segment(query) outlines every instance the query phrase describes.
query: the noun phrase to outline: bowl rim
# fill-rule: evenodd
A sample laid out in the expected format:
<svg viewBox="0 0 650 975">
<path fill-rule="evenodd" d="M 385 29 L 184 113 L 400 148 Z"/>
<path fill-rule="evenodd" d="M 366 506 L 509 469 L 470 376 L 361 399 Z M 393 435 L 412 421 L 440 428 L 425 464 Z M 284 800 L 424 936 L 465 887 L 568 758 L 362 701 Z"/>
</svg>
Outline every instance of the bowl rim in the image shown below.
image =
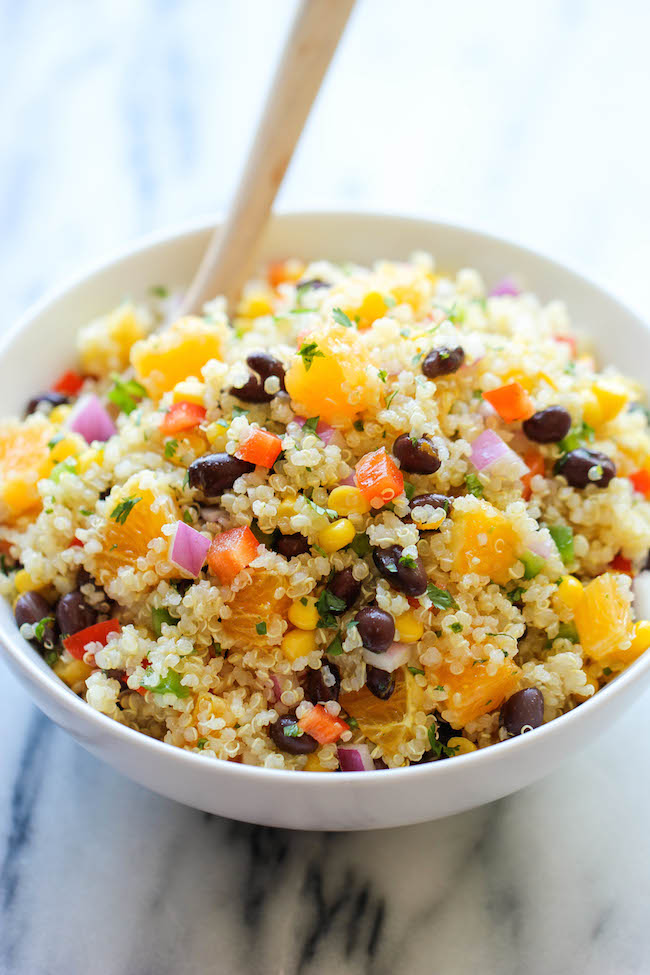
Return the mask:
<svg viewBox="0 0 650 975">
<path fill-rule="evenodd" d="M 439 780 L 454 778 L 472 763 L 486 766 L 507 761 L 509 756 L 522 753 L 592 715 L 650 670 L 650 652 L 644 653 L 605 687 L 573 709 L 530 732 L 454 758 L 453 762 L 434 762 L 366 772 L 348 772 L 341 776 L 332 776 L 330 772 L 314 772 L 296 777 L 294 770 L 269 768 L 213 758 L 172 745 L 129 727 L 94 709 L 58 679 L 50 669 L 44 670 L 33 647 L 0 619 L 0 646 L 31 684 L 36 684 L 45 697 L 52 697 L 63 710 L 86 722 L 106 739 L 148 752 L 164 761 L 188 763 L 190 769 L 198 769 L 201 762 L 202 774 L 269 781 L 279 786 L 300 783 L 300 788 L 320 788 L 324 780 L 331 782 L 330 789 L 357 788 L 364 783 L 369 786 L 380 781 L 395 783 L 435 775 Z M 577 279 L 579 283 L 615 303 L 644 328 L 648 327 L 639 316 L 620 299 L 571 266 L 509 239 L 459 224 L 391 212 L 316 209 L 312 210 L 281 210 L 273 214 L 272 221 L 346 220 L 357 219 L 371 223 L 394 222 L 418 224 L 425 228 L 462 234 L 485 243 L 511 247 L 531 259 Z M 14 341 L 31 321 L 72 291 L 119 264 L 157 247 L 214 230 L 222 221 L 213 215 L 141 236 L 105 257 L 91 263 L 37 300 L 0 336 L 0 357 L 4 357 Z M 95 740 L 91 737 L 86 744 L 92 749 Z"/>
</svg>

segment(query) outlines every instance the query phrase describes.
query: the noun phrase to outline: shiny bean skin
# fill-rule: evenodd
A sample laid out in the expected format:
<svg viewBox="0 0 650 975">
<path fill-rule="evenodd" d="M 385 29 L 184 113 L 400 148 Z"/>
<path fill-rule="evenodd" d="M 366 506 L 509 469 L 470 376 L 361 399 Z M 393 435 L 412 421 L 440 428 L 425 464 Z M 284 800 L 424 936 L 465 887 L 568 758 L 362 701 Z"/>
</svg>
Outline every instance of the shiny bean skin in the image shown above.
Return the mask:
<svg viewBox="0 0 650 975">
<path fill-rule="evenodd" d="M 525 435 L 531 441 L 544 444 L 559 442 L 568 434 L 571 426 L 571 417 L 567 410 L 560 406 L 552 406 L 535 413 L 528 419 L 523 422 L 522 428 Z"/>
<path fill-rule="evenodd" d="M 24 414 L 27 416 L 35 412 L 40 404 L 46 404 L 51 409 L 57 406 L 64 405 L 70 403 L 70 398 L 62 394 L 55 392 L 45 392 L 37 395 L 29 400 Z"/>
<path fill-rule="evenodd" d="M 366 685 L 371 693 L 376 697 L 382 700 L 387 700 L 391 696 L 395 689 L 396 681 L 395 674 L 367 665 L 366 670 Z"/>
<path fill-rule="evenodd" d="M 232 387 L 229 392 L 237 398 L 245 402 L 260 403 L 270 402 L 277 394 L 267 392 L 264 388 L 264 383 L 270 376 L 276 376 L 280 382 L 280 389 L 284 391 L 285 370 L 284 365 L 277 359 L 265 352 L 257 352 L 249 355 L 245 361 L 252 371 L 251 375 L 243 387 Z"/>
<path fill-rule="evenodd" d="M 604 489 L 616 475 L 616 467 L 612 460 L 602 453 L 582 448 L 577 448 L 567 454 L 557 462 L 554 473 L 563 475 L 570 486 L 579 489 L 584 488 L 591 484 Z"/>
<path fill-rule="evenodd" d="M 350 566 L 334 574 L 326 586 L 327 590 L 345 603 L 345 608 L 350 609 L 357 599 L 361 590 L 361 582 L 355 579 L 353 575 L 353 571 Z"/>
<path fill-rule="evenodd" d="M 296 285 L 296 289 L 305 289 L 309 288 L 314 290 L 324 288 L 331 288 L 330 284 L 320 279 L 315 278 L 310 280 L 299 281 Z"/>
<path fill-rule="evenodd" d="M 432 350 L 424 359 L 421 366 L 422 372 L 427 378 L 434 379 L 444 375 L 448 375 L 454 373 L 463 365 L 465 358 L 464 350 L 460 347 L 448 348 L 450 347 L 440 347 L 442 348 Z"/>
<path fill-rule="evenodd" d="M 296 737 L 284 734 L 284 729 L 290 726 L 295 726 L 297 722 L 295 714 L 279 717 L 275 723 L 269 726 L 270 737 L 279 749 L 293 755 L 309 754 L 315 751 L 318 747 L 318 742 L 308 734 L 304 733 Z"/>
<path fill-rule="evenodd" d="M 82 592 L 74 591 L 63 596 L 59 601 L 56 608 L 56 620 L 61 633 L 65 636 L 73 634 L 97 623 L 97 612 L 86 602 Z"/>
<path fill-rule="evenodd" d="M 370 651 L 380 653 L 388 649 L 394 641 L 395 633 L 395 625 L 393 617 L 387 612 L 376 606 L 366 606 L 356 614 L 355 620 L 357 624 L 358 632 L 364 647 Z"/>
<path fill-rule="evenodd" d="M 199 489 L 205 497 L 219 497 L 223 491 L 231 487 L 240 476 L 255 469 L 255 465 L 239 459 L 226 453 L 207 454 L 192 463 L 189 468 L 189 483 L 192 488 Z"/>
<path fill-rule="evenodd" d="M 397 544 L 384 549 L 376 548 L 373 553 L 373 560 L 379 572 L 390 584 L 394 588 L 408 596 L 418 596 L 423 594 L 427 587 L 427 576 L 421 558 L 403 560 L 403 548 Z"/>
<path fill-rule="evenodd" d="M 543 724 L 544 700 L 540 691 L 536 688 L 527 688 L 518 691 L 507 700 L 501 710 L 501 721 L 508 733 L 514 736 L 521 734 L 524 728 L 537 728 Z"/>
<path fill-rule="evenodd" d="M 309 551 L 309 544 L 307 538 L 299 533 L 287 535 L 280 535 L 275 544 L 276 551 L 285 558 L 290 559 Z"/>
<path fill-rule="evenodd" d="M 399 462 L 401 469 L 409 473 L 433 474 L 440 468 L 441 464 L 437 451 L 427 436 L 412 438 L 406 434 L 402 434 L 395 441 L 393 445 L 393 454 Z"/>
<path fill-rule="evenodd" d="M 54 616 L 52 609 L 43 596 L 36 592 L 26 592 L 19 597 L 14 608 L 14 614 L 16 623 L 19 628 L 24 624 L 35 625 L 43 619 Z M 46 649 L 50 649 L 55 646 L 58 640 L 58 631 L 55 623 L 49 623 L 44 626 L 41 642 Z"/>
<path fill-rule="evenodd" d="M 333 662 L 323 661 L 320 669 L 316 670 L 309 668 L 304 679 L 304 690 L 306 698 L 313 704 L 324 703 L 331 701 L 338 701 L 341 682 L 339 669 Z M 333 684 L 326 683 L 325 678 L 331 676 L 334 680 Z"/>
</svg>

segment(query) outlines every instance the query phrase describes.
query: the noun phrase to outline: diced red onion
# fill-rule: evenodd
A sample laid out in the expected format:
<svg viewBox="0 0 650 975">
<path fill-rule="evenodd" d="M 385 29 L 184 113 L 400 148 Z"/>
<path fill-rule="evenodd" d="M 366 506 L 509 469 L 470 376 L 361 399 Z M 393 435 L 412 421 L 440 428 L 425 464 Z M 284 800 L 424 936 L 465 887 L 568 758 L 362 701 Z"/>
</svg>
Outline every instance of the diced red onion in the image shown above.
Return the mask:
<svg viewBox="0 0 650 975">
<path fill-rule="evenodd" d="M 547 559 L 557 554 L 557 548 L 552 538 L 546 533 L 539 531 L 528 533 L 524 543 L 525 547 L 542 558 Z"/>
<path fill-rule="evenodd" d="M 495 285 L 489 292 L 489 296 L 517 296 L 522 293 L 520 289 L 511 277 L 505 277 Z"/>
<path fill-rule="evenodd" d="M 634 610 L 637 619 L 646 619 L 650 618 L 650 571 L 642 571 L 639 575 L 634 578 L 632 584 Z"/>
<path fill-rule="evenodd" d="M 355 471 L 353 470 L 351 474 L 347 477 L 339 482 L 340 485 L 351 486 L 356 486 Z"/>
<path fill-rule="evenodd" d="M 402 643 L 394 642 L 387 650 L 381 653 L 375 653 L 364 648 L 363 653 L 363 657 L 366 663 L 377 668 L 390 673 L 402 666 L 407 662 L 410 656 L 410 647 Z"/>
<path fill-rule="evenodd" d="M 82 435 L 90 445 L 94 440 L 104 442 L 117 433 L 116 426 L 98 397 L 94 394 L 87 394 L 82 397 L 74 409 L 67 424 L 69 429 Z"/>
<path fill-rule="evenodd" d="M 183 522 L 178 522 L 171 548 L 170 559 L 178 567 L 190 573 L 194 577 L 198 576 L 204 564 L 211 541 L 195 529 Z"/>
<path fill-rule="evenodd" d="M 520 457 L 492 430 L 486 430 L 472 442 L 470 460 L 478 471 L 486 470 L 498 463 L 500 472 L 517 479 L 527 473 L 529 469 Z"/>
<path fill-rule="evenodd" d="M 273 684 L 274 699 L 275 703 L 279 702 L 281 697 L 282 691 L 278 678 L 275 674 L 272 673 L 269 675 Z"/>
<path fill-rule="evenodd" d="M 338 745 L 337 752 L 341 770 L 345 772 L 353 772 L 372 771 L 376 768 L 370 754 L 369 746 L 362 744 L 350 746 Z"/>
</svg>

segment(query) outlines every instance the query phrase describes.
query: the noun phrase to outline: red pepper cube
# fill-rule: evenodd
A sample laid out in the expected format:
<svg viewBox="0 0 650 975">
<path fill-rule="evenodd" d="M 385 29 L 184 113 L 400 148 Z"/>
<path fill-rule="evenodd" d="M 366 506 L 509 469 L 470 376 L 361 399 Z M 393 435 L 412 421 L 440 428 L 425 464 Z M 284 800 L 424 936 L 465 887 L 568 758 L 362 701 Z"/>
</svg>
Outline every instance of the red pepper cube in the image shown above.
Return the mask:
<svg viewBox="0 0 650 975">
<path fill-rule="evenodd" d="M 220 533 L 214 537 L 207 554 L 207 560 L 210 570 L 219 580 L 222 585 L 229 585 L 242 569 L 246 568 L 255 558 L 260 544 L 248 526 L 242 526 Z"/>
<path fill-rule="evenodd" d="M 63 641 L 64 647 L 71 655 L 77 659 L 82 659 L 89 644 L 98 642 L 105 646 L 111 633 L 121 633 L 121 625 L 118 620 L 114 619 L 95 624 L 68 636 Z"/>
<path fill-rule="evenodd" d="M 279 437 L 263 429 L 255 429 L 250 434 L 239 446 L 234 455 L 239 459 L 263 467 L 272 468 L 282 449 L 282 441 Z"/>
<path fill-rule="evenodd" d="M 321 704 L 317 705 L 299 719 L 298 724 L 302 731 L 308 734 L 320 744 L 332 743 L 338 740 L 345 731 L 349 730 L 349 725 L 342 719 L 329 713 Z"/>
<path fill-rule="evenodd" d="M 76 396 L 83 385 L 84 378 L 76 372 L 72 370 L 68 370 L 62 374 L 52 387 L 53 391 L 57 392 L 63 395 L 70 396 Z"/>
<path fill-rule="evenodd" d="M 483 398 L 491 404 L 501 418 L 506 422 L 513 422 L 530 418 L 535 413 L 535 408 L 526 390 L 517 382 L 513 382 L 483 393 Z"/>
<path fill-rule="evenodd" d="M 181 401 L 172 405 L 161 421 L 159 427 L 163 436 L 170 436 L 181 431 L 190 429 L 200 424 L 205 418 L 206 414 L 206 410 L 202 405 L 185 401 Z"/>
<path fill-rule="evenodd" d="M 634 488 L 638 493 L 643 494 L 646 498 L 650 498 L 650 473 L 644 469 L 640 469 L 628 476 Z"/>
<path fill-rule="evenodd" d="M 356 464 L 355 475 L 356 484 L 372 507 L 378 508 L 388 503 L 404 491 L 404 482 L 402 473 L 384 447 L 366 455 Z"/>
<path fill-rule="evenodd" d="M 521 477 L 522 489 L 522 495 L 525 501 L 529 500 L 532 494 L 531 483 L 533 476 L 538 475 L 544 475 L 545 469 L 544 456 L 538 451 L 533 449 L 526 452 L 523 458 L 524 462 L 530 470 Z"/>
</svg>

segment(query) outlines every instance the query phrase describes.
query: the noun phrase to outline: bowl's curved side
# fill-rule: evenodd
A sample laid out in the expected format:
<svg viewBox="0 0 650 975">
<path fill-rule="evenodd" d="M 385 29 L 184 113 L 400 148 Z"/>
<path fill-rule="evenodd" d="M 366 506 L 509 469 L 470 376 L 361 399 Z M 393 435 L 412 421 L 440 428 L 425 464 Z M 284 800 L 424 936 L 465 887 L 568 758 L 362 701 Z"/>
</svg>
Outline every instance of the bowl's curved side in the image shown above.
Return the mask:
<svg viewBox="0 0 650 975">
<path fill-rule="evenodd" d="M 449 762 L 393 771 L 335 776 L 322 773 L 299 775 L 215 761 L 170 747 L 124 727 L 92 709 L 60 683 L 36 652 L 17 633 L 9 606 L 0 605 L 0 639 L 9 666 L 28 689 L 41 709 L 96 755 L 140 783 L 167 796 L 216 814 L 269 825 L 308 829 L 353 829 L 386 827 L 424 821 L 466 809 L 519 789 L 554 768 L 560 760 L 591 740 L 637 698 L 650 680 L 650 654 L 645 655 L 593 700 L 531 734 Z M 641 321 L 615 299 L 570 270 L 515 245 L 470 230 L 390 215 L 330 214 L 291 214 L 273 218 L 261 247 L 261 257 L 299 255 L 311 259 L 326 256 L 367 264 L 379 255 L 401 260 L 417 249 L 431 250 L 443 267 L 476 266 L 490 283 L 514 271 L 544 300 L 562 296 L 579 327 L 589 328 L 602 355 L 641 381 L 650 353 L 650 333 Z M 69 365 L 78 327 L 126 297 L 142 298 L 152 284 L 184 285 L 190 278 L 213 228 L 208 224 L 149 240 L 94 270 L 33 309 L 0 340 L 0 415 L 20 411 L 28 393 L 48 386 L 53 374 Z"/>
</svg>

